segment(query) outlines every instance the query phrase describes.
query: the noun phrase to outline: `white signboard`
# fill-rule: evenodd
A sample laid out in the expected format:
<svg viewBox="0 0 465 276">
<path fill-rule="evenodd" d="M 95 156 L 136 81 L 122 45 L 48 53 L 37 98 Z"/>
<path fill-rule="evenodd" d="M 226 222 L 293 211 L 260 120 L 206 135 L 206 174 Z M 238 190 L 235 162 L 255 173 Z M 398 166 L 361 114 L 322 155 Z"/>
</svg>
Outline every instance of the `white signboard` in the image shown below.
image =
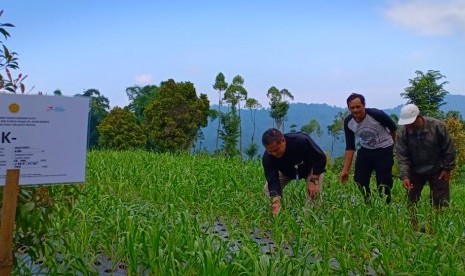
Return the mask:
<svg viewBox="0 0 465 276">
<path fill-rule="evenodd" d="M 36 95 L 23 95 L 0 93 L 0 186 L 5 186 L 6 173 L 7 169 L 20 169 L 20 185 L 46 184 L 57 183 L 81 183 L 85 181 L 85 172 L 89 106 L 89 98 L 81 97 L 50 96 Z"/>
</svg>

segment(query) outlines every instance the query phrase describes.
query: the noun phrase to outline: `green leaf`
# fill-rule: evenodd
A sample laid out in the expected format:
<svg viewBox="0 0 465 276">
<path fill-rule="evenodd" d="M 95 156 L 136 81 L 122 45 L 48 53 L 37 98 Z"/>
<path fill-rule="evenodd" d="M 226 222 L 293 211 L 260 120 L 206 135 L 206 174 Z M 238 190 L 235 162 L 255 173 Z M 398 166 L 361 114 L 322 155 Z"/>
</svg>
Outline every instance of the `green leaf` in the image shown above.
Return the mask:
<svg viewBox="0 0 465 276">
<path fill-rule="evenodd" d="M 25 210 L 28 212 L 31 212 L 35 207 L 35 203 L 33 202 L 29 202 L 23 205 Z"/>
</svg>

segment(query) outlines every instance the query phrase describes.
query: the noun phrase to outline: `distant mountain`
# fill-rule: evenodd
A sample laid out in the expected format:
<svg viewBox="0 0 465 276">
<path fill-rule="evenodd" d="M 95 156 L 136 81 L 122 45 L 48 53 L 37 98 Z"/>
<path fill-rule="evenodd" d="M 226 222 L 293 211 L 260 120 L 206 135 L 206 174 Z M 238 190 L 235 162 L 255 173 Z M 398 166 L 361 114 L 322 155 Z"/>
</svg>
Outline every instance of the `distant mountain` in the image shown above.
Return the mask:
<svg viewBox="0 0 465 276">
<path fill-rule="evenodd" d="M 289 132 L 292 124 L 298 125 L 295 129 L 299 130 L 304 125 L 308 124 L 310 120 L 315 119 L 319 122 L 322 132 L 322 137 L 313 137 L 324 151 L 330 153 L 332 139 L 327 133 L 327 128 L 333 121 L 336 114 L 340 111 L 345 111 L 347 107 L 338 107 L 325 104 L 317 104 L 291 103 L 284 126 L 285 132 Z M 260 154 L 264 149 L 261 144 L 261 135 L 269 128 L 273 127 L 273 121 L 269 114 L 270 110 L 263 108 L 256 111 L 256 127 L 254 136 L 254 140 L 260 147 Z M 459 95 L 446 95 L 445 100 L 446 104 L 440 108 L 445 112 L 450 111 L 458 111 L 465 117 L 465 96 Z M 253 132 L 253 126 L 251 118 L 251 112 L 247 109 L 241 109 L 241 113 L 243 137 L 243 149 L 250 144 Z M 218 121 L 209 122 L 208 126 L 202 129 L 205 138 L 202 142 L 202 147 L 210 151 L 214 151 L 216 140 L 216 133 Z M 344 141 L 336 141 L 333 153 L 333 157 L 342 156 L 344 152 L 345 145 Z M 388 114 L 394 114 L 398 116 L 402 105 L 383 110 Z M 218 105 L 210 107 L 217 110 Z"/>
<path fill-rule="evenodd" d="M 446 112 L 449 111 L 459 111 L 465 118 L 465 96 L 461 95 L 446 95 L 445 100 L 446 104 L 440 109 Z"/>
</svg>

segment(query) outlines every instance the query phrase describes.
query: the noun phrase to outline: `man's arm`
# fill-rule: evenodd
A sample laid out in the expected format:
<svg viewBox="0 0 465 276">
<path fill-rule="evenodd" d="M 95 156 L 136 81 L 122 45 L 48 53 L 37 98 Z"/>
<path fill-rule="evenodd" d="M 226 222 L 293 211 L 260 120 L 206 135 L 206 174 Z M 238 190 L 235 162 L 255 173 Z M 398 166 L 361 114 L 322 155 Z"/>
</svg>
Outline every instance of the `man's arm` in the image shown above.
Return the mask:
<svg viewBox="0 0 465 276">
<path fill-rule="evenodd" d="M 400 176 L 399 176 L 402 181 L 404 188 L 408 190 L 412 189 L 413 187 L 409 177 L 410 172 L 411 168 L 411 163 L 408 146 L 408 141 L 406 135 L 405 129 L 400 131 L 400 134 L 395 145 L 396 145 L 396 149 Z"/>
<path fill-rule="evenodd" d="M 340 175 L 340 179 L 343 183 L 347 181 L 348 179 L 350 169 L 353 158 L 355 151 L 353 150 L 346 150 L 345 152 L 343 169 L 342 170 Z"/>
<path fill-rule="evenodd" d="M 271 160 L 270 159 L 271 157 L 266 153 L 265 153 L 262 158 L 262 163 L 266 180 L 268 184 L 268 188 L 269 192 L 271 198 L 275 196 L 281 196 L 282 194 L 282 190 L 281 186 L 279 182 L 279 174 L 278 170 Z"/>
<path fill-rule="evenodd" d="M 439 135 L 442 141 L 439 141 L 442 148 L 442 165 L 444 169 L 449 171 L 453 170 L 455 166 L 456 152 L 453 142 L 444 124 L 441 124 L 441 125 L 438 131 L 440 132 Z"/>
<path fill-rule="evenodd" d="M 351 130 L 348 125 L 352 117 L 349 115 L 344 121 L 344 132 L 346 145 L 345 149 L 348 150 L 355 150 L 355 135 L 354 131 Z"/>
<path fill-rule="evenodd" d="M 409 153 L 407 137 L 405 136 L 409 135 L 404 131 L 406 130 L 402 130 L 397 138 L 396 146 L 396 150 L 398 162 L 399 171 L 400 175 L 400 179 L 404 181 L 405 184 L 404 180 L 409 178 L 409 174 L 411 169 L 411 159 Z"/>
<path fill-rule="evenodd" d="M 350 119 L 349 117 L 345 119 L 344 124 L 344 130 L 346 145 L 346 149 L 344 157 L 344 163 L 343 168 L 340 174 L 340 179 L 343 183 L 347 181 L 348 179 L 350 169 L 353 158 L 355 151 L 355 133 L 348 127 L 348 123 Z"/>
</svg>

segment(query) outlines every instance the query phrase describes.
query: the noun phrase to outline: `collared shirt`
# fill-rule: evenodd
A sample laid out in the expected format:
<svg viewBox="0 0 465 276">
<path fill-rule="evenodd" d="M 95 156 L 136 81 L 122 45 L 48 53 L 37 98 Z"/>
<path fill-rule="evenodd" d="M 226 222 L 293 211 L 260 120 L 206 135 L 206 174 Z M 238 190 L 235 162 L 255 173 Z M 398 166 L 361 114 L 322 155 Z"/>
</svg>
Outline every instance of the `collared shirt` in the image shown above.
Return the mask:
<svg viewBox="0 0 465 276">
<path fill-rule="evenodd" d="M 298 173 L 299 178 L 306 178 L 313 170 L 313 174 L 318 175 L 325 171 L 326 161 L 326 156 L 319 146 L 306 134 L 301 132 L 295 133 L 284 134 L 286 142 L 286 148 L 284 154 L 279 158 L 270 155 L 265 151 L 262 158 L 262 162 L 266 179 L 268 183 L 270 194 L 276 194 L 281 195 L 282 193 L 279 181 L 279 172 L 291 179 L 296 178 Z"/>
<path fill-rule="evenodd" d="M 408 178 L 411 172 L 419 174 L 433 174 L 442 169 L 452 170 L 455 166 L 455 157 L 456 155 L 455 148 L 444 123 L 434 118 L 422 117 L 425 121 L 421 129 L 410 131 L 404 126 L 400 131 L 396 146 L 399 165 L 400 177 L 404 179 Z"/>
</svg>

